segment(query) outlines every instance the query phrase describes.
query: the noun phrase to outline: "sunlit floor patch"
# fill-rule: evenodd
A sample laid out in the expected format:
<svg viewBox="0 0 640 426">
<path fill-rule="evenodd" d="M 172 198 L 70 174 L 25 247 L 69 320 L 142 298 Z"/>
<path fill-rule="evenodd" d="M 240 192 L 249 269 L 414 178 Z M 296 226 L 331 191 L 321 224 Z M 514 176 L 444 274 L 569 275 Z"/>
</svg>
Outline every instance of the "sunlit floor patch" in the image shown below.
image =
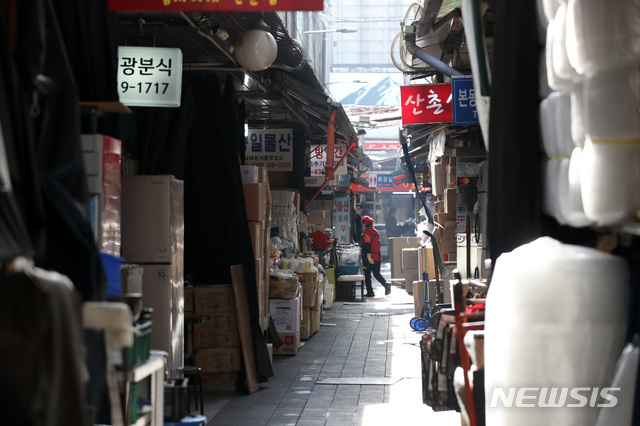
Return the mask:
<svg viewBox="0 0 640 426">
<path fill-rule="evenodd" d="M 369 377 L 363 377 L 359 378 L 328 378 L 316 381 L 316 384 L 341 385 L 392 385 L 403 379 L 402 378 L 384 377 L 373 378 Z"/>
</svg>

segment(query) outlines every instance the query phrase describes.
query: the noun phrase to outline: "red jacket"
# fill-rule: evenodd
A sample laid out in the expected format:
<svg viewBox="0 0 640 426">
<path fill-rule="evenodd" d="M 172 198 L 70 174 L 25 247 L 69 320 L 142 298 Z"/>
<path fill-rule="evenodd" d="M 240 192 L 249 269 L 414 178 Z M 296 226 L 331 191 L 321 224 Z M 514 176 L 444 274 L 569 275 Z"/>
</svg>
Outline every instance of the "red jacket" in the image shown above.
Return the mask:
<svg viewBox="0 0 640 426">
<path fill-rule="evenodd" d="M 363 245 L 363 254 L 365 258 L 368 253 L 371 253 L 372 260 L 377 262 L 381 260 L 381 256 L 380 251 L 381 251 L 380 242 L 380 233 L 372 226 L 370 226 L 365 228 L 362 239 Z"/>
</svg>

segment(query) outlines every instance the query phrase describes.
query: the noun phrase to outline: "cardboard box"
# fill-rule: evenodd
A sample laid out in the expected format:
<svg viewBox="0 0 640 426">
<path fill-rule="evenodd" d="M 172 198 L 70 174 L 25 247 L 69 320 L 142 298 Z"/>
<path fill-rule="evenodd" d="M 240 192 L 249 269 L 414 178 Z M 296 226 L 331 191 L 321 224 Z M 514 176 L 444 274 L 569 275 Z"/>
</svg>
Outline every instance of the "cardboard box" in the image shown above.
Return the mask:
<svg viewBox="0 0 640 426">
<path fill-rule="evenodd" d="M 269 297 L 277 299 L 291 299 L 300 296 L 301 287 L 297 276 L 286 277 L 278 276 L 271 276 L 269 282 Z"/>
<path fill-rule="evenodd" d="M 433 255 L 433 248 L 429 247 L 422 247 L 418 249 L 419 260 L 418 258 L 418 270 L 420 279 L 424 278 L 423 277 L 423 272 L 427 271 L 429 278 L 435 277 L 435 263 Z"/>
<path fill-rule="evenodd" d="M 264 273 L 265 269 L 263 264 L 264 260 L 262 256 L 260 257 L 255 259 L 255 264 L 256 284 L 256 288 L 258 288 L 266 286 L 266 284 L 264 280 Z"/>
<path fill-rule="evenodd" d="M 444 223 L 451 221 L 456 221 L 457 217 L 457 213 L 455 212 L 449 212 L 445 213 L 442 213 L 434 214 L 434 220 L 438 223 L 444 226 Z"/>
<path fill-rule="evenodd" d="M 402 250 L 402 270 L 409 269 L 418 269 L 418 248 L 406 248 Z"/>
<path fill-rule="evenodd" d="M 321 314 L 321 310 L 312 310 L 311 313 L 311 333 L 312 335 L 318 332 L 320 327 Z"/>
<path fill-rule="evenodd" d="M 434 213 L 443 213 L 445 212 L 444 205 L 444 200 L 434 201 Z"/>
<path fill-rule="evenodd" d="M 311 308 L 303 308 L 302 313 L 302 319 L 300 325 L 300 340 L 307 340 L 312 335 L 311 328 Z"/>
<path fill-rule="evenodd" d="M 300 330 L 301 314 L 301 301 L 299 297 L 291 299 L 270 299 L 269 311 L 278 333 L 294 333 L 298 334 Z"/>
<path fill-rule="evenodd" d="M 302 304 L 303 308 L 311 308 L 315 306 L 317 297 L 318 285 L 318 272 L 312 273 L 297 273 L 299 281 L 302 286 Z"/>
<path fill-rule="evenodd" d="M 245 200 L 245 204 L 247 213 L 247 220 L 250 222 L 260 222 L 266 220 L 267 206 L 267 189 L 264 183 L 252 183 L 250 184 L 243 184 L 243 188 Z"/>
<path fill-rule="evenodd" d="M 248 222 L 248 225 L 254 254 L 254 258 L 258 258 L 262 256 L 264 251 L 264 222 Z"/>
<path fill-rule="evenodd" d="M 233 290 L 231 284 L 224 284 L 220 285 L 211 285 L 197 286 L 194 290 L 194 312 L 198 314 L 210 314 L 228 312 L 235 312 L 235 300 Z"/>
<path fill-rule="evenodd" d="M 457 178 L 456 165 L 455 163 L 451 163 L 447 165 L 446 172 L 446 181 L 447 187 L 452 188 L 456 186 L 457 184 Z"/>
<path fill-rule="evenodd" d="M 209 320 L 203 323 L 198 323 L 194 324 L 194 333 L 205 332 L 211 332 L 238 331 L 238 325 L 236 311 L 233 312 L 228 312 L 212 314 L 209 314 L 210 318 Z"/>
<path fill-rule="evenodd" d="M 233 348 L 211 348 L 197 349 L 195 352 L 195 365 L 201 368 L 203 373 L 213 373 L 224 372 L 241 371 L 242 367 L 242 354 L 240 346 Z"/>
<path fill-rule="evenodd" d="M 313 311 L 317 311 L 322 309 L 322 307 L 324 299 L 324 292 L 325 294 L 324 286 L 319 281 L 317 288 L 316 296 L 316 300 L 314 306 L 311 308 Z"/>
<path fill-rule="evenodd" d="M 279 336 L 283 343 L 280 347 L 276 348 L 274 346 L 274 355 L 295 355 L 299 349 L 300 343 L 300 333 L 279 333 Z"/>
<path fill-rule="evenodd" d="M 413 289 L 412 285 L 413 281 L 417 281 L 420 280 L 419 271 L 417 267 L 414 269 L 404 269 L 403 272 L 403 276 L 405 280 L 405 289 L 409 294 L 413 294 Z"/>
<path fill-rule="evenodd" d="M 121 264 L 121 286 L 123 294 L 128 293 L 142 293 L 142 289 L 143 275 L 144 268 L 140 265 L 134 264 Z"/>
<path fill-rule="evenodd" d="M 441 162 L 431 162 L 431 175 L 432 191 L 433 195 L 438 196 L 442 196 L 443 192 L 446 187 L 446 165 Z"/>
<path fill-rule="evenodd" d="M 446 188 L 444 191 L 444 197 L 443 195 L 445 213 L 457 213 L 457 188 Z"/>
<path fill-rule="evenodd" d="M 187 313 L 194 313 L 195 311 L 194 298 L 194 291 L 195 287 L 191 286 L 189 286 L 184 288 L 184 312 Z"/>
<path fill-rule="evenodd" d="M 240 165 L 240 169 L 241 173 L 242 183 L 259 183 L 259 170 L 257 166 L 251 165 Z"/>
<path fill-rule="evenodd" d="M 426 288 L 425 281 L 415 281 L 413 283 L 414 308 L 414 312 L 415 316 L 421 316 L 423 307 L 424 307 Z M 432 310 L 437 302 L 438 298 L 437 299 L 436 280 L 429 280 L 429 299 L 431 303 Z M 444 282 L 440 281 L 440 290 L 442 293 L 444 289 Z"/>
<path fill-rule="evenodd" d="M 419 247 L 419 237 L 393 237 L 389 238 L 389 242 L 391 250 L 390 251 L 391 274 L 392 278 L 402 278 L 402 250 L 405 248 L 415 248 Z"/>
<path fill-rule="evenodd" d="M 455 239 L 457 235 L 457 222 L 453 221 L 447 221 L 449 222 L 445 222 L 444 227 L 445 225 L 444 234 L 444 239 Z"/>
<path fill-rule="evenodd" d="M 212 348 L 223 348 L 240 347 L 240 338 L 238 330 L 216 330 L 218 331 L 196 332 L 189 336 L 189 340 L 193 339 L 192 342 L 193 349 Z"/>
<path fill-rule="evenodd" d="M 236 391 L 239 385 L 240 375 L 238 372 L 223 372 L 219 373 L 202 373 L 202 388 L 204 392 L 213 392 L 220 391 L 231 392 Z"/>
</svg>

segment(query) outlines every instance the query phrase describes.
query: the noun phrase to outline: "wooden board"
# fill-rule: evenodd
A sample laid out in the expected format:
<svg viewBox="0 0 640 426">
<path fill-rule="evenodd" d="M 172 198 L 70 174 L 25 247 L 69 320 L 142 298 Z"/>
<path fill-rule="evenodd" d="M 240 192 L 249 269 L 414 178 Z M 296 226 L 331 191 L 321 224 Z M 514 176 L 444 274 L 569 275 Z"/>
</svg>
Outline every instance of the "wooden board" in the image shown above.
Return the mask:
<svg viewBox="0 0 640 426">
<path fill-rule="evenodd" d="M 231 279 L 235 297 L 236 311 L 240 336 L 243 357 L 247 381 L 247 387 L 249 394 L 253 393 L 261 388 L 257 373 L 255 358 L 254 345 L 249 312 L 248 307 L 247 294 L 243 268 L 242 265 L 233 265 L 230 267 L 231 273 Z"/>
</svg>

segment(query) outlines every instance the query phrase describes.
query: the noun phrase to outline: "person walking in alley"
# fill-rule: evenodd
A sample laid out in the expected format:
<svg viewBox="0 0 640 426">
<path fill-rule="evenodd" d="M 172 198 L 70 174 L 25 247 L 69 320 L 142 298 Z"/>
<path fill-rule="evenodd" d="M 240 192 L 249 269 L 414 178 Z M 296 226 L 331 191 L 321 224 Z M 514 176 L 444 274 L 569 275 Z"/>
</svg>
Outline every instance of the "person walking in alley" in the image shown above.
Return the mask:
<svg viewBox="0 0 640 426">
<path fill-rule="evenodd" d="M 365 283 L 367 290 L 366 297 L 375 297 L 372 287 L 371 276 L 372 274 L 385 289 L 385 295 L 390 295 L 390 286 L 380 272 L 381 263 L 380 242 L 380 235 L 373 225 L 373 220 L 370 216 L 364 215 L 361 219 L 364 229 L 362 237 L 362 260 L 365 277 Z"/>
</svg>

